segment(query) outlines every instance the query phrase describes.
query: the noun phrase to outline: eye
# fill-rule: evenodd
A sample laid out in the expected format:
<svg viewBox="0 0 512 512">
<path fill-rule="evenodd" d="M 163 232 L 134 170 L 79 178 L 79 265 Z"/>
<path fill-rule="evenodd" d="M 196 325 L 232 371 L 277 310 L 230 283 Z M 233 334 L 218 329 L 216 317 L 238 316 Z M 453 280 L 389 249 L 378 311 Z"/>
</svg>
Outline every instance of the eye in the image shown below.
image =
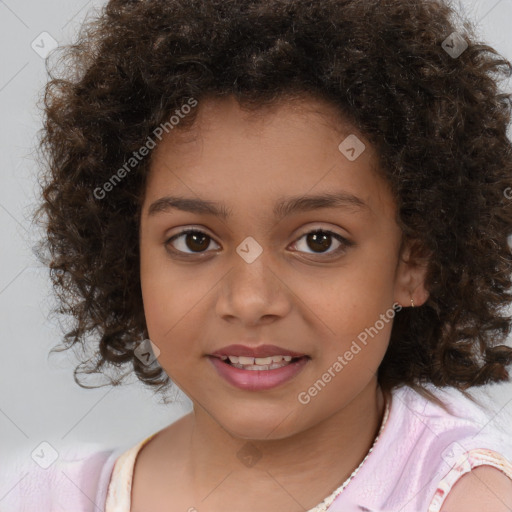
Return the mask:
<svg viewBox="0 0 512 512">
<path fill-rule="evenodd" d="M 171 251 L 175 253 L 192 254 L 198 254 L 207 249 L 211 241 L 213 241 L 211 237 L 202 231 L 195 229 L 189 229 L 184 230 L 165 241 L 165 246 Z M 190 249 L 191 252 L 187 252 L 186 249 Z M 172 244 L 177 241 L 176 245 Z M 168 247 L 172 245 L 172 249 Z"/>
<path fill-rule="evenodd" d="M 328 230 L 316 229 L 302 235 L 293 245 L 300 250 L 301 240 L 305 238 L 305 244 L 314 250 L 308 254 L 338 254 L 355 244 L 336 233 Z M 173 236 L 166 240 L 165 245 L 168 250 L 175 254 L 200 254 L 205 252 L 208 248 L 213 240 L 210 236 L 201 230 L 188 228 Z M 332 239 L 334 238 L 339 246 L 333 251 L 327 252 L 332 246 Z"/>
<path fill-rule="evenodd" d="M 304 245 L 311 247 L 314 250 L 308 254 L 335 254 L 340 253 L 355 244 L 336 233 L 328 230 L 316 229 L 303 235 L 294 243 L 294 247 L 300 247 L 301 243 L 300 240 L 305 239 Z M 334 238 L 338 244 L 337 248 L 330 252 L 326 251 L 332 247 L 332 238 Z"/>
</svg>

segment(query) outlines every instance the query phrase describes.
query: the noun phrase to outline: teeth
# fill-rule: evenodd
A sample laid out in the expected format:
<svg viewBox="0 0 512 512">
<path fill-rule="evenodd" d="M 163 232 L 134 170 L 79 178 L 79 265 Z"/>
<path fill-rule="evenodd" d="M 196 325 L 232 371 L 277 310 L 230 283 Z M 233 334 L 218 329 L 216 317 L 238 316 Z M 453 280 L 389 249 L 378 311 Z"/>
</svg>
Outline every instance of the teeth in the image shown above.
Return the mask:
<svg viewBox="0 0 512 512">
<path fill-rule="evenodd" d="M 272 370 L 280 368 L 284 366 L 287 366 L 288 363 L 282 361 L 279 363 L 273 363 L 269 365 L 251 365 L 233 364 L 234 367 L 245 370 L 254 370 L 259 371 Z"/>
<path fill-rule="evenodd" d="M 267 357 L 265 358 L 255 358 L 254 360 L 254 364 L 261 365 L 268 365 L 272 363 L 273 361 L 273 357 Z M 276 361 L 274 362 L 278 362 L 280 361 Z"/>
<path fill-rule="evenodd" d="M 250 365 L 268 365 L 272 363 L 278 363 L 284 360 L 286 362 L 290 362 L 293 356 L 282 356 L 278 355 L 276 356 L 271 356 L 263 358 L 256 358 L 241 356 L 221 356 L 221 360 L 225 360 L 229 358 L 230 362 L 235 364 Z"/>
<path fill-rule="evenodd" d="M 284 366 L 292 360 L 292 356 L 287 355 L 285 356 L 278 355 L 274 356 L 256 358 L 241 356 L 220 356 L 223 361 L 229 359 L 230 363 L 236 367 L 248 370 L 262 370 L 275 369 Z"/>
</svg>

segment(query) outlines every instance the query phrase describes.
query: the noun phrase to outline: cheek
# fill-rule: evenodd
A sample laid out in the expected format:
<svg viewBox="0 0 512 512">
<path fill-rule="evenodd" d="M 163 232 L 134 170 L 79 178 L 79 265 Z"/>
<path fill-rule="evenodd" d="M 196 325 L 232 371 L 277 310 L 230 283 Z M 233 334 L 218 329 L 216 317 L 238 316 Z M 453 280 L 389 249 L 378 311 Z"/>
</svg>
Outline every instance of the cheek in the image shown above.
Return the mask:
<svg viewBox="0 0 512 512">
<path fill-rule="evenodd" d="M 152 247 L 147 248 L 141 243 L 141 259 L 140 276 L 145 318 L 150 339 L 160 349 L 162 365 L 167 370 L 166 361 L 183 352 L 186 357 L 196 355 L 192 347 L 192 341 L 202 336 L 202 320 L 207 315 L 208 305 L 208 293 L 212 292 L 216 277 L 212 278 L 198 271 L 196 267 L 177 266 L 168 260 L 163 250 Z M 200 346 L 196 348 L 200 353 Z"/>
<path fill-rule="evenodd" d="M 350 266 L 350 270 L 344 277 L 344 282 L 340 284 L 344 291 L 344 297 L 339 297 L 342 302 L 349 296 L 354 308 L 362 311 L 366 311 L 368 315 L 377 317 L 391 306 L 393 302 L 397 261 L 394 245 L 388 240 L 374 239 L 370 245 L 358 254 L 356 262 Z"/>
<path fill-rule="evenodd" d="M 373 322 L 392 305 L 394 292 L 394 262 L 386 263 L 373 257 L 368 258 L 363 254 L 358 254 L 350 264 L 338 267 L 321 277 L 304 275 L 294 285 L 294 293 L 301 298 L 313 314 L 317 315 L 319 319 L 325 319 L 328 328 L 332 322 L 332 329 L 337 331 L 340 325 L 348 328 L 352 325 L 366 326 L 369 321 Z"/>
<path fill-rule="evenodd" d="M 175 333 L 180 330 L 180 325 L 191 310 L 194 303 L 192 298 L 183 290 L 182 285 L 175 279 L 171 279 L 169 275 L 159 273 L 157 269 L 153 268 L 147 273 L 141 272 L 141 285 L 145 316 L 148 329 L 152 341 L 163 343 Z"/>
<path fill-rule="evenodd" d="M 322 340 L 315 355 L 320 359 L 322 366 L 329 367 L 335 362 L 338 355 L 346 356 L 345 376 L 355 377 L 361 367 L 365 366 L 372 371 L 377 368 L 385 354 L 389 340 L 395 313 L 392 307 L 394 299 L 394 271 L 396 263 L 392 256 L 377 252 L 376 246 L 366 248 L 341 266 L 321 277 L 305 276 L 294 284 L 294 293 L 301 298 L 306 306 L 302 311 L 305 319 Z"/>
<path fill-rule="evenodd" d="M 186 377 L 183 373 L 183 369 L 188 367 L 197 356 L 196 350 L 191 350 L 192 345 L 187 337 L 194 333 L 190 313 L 193 305 L 189 304 L 174 280 L 170 279 L 169 275 L 160 273 L 157 265 L 152 265 L 145 269 L 141 268 L 141 283 L 145 317 L 149 337 L 159 350 L 158 361 L 160 365 L 170 377 L 179 385 L 186 381 Z"/>
<path fill-rule="evenodd" d="M 183 301 L 177 301 L 176 297 L 180 294 L 175 281 L 159 250 L 152 246 L 147 245 L 141 242 L 140 259 L 140 271 L 141 289 L 148 332 L 152 341 L 158 345 L 162 344 L 166 334 L 176 322 L 174 316 L 179 314 L 178 308 L 183 305 Z"/>
</svg>

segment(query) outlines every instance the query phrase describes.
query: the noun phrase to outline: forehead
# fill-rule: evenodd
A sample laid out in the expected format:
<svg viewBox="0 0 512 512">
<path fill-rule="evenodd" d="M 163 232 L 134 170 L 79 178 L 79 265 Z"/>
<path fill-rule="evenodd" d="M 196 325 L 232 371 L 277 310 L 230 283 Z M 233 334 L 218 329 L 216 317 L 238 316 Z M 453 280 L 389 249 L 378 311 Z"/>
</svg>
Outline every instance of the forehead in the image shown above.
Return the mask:
<svg viewBox="0 0 512 512">
<path fill-rule="evenodd" d="M 341 117 L 338 111 L 328 102 L 308 97 L 279 102 L 249 111 L 245 109 L 232 97 L 203 99 L 198 105 L 194 125 L 182 130 L 178 128 L 165 135 L 153 154 L 147 183 L 146 204 L 168 193 L 221 201 L 225 204 L 243 202 L 245 208 L 265 202 L 271 197 L 298 196 L 316 192 L 321 193 L 343 191 L 361 198 L 375 212 L 385 210 L 393 216 L 394 204 L 389 187 L 378 171 L 378 161 L 373 148 L 363 136 Z M 359 156 L 354 160 L 347 158 L 345 141 L 356 141 Z"/>
<path fill-rule="evenodd" d="M 232 128 L 252 131 L 256 135 L 271 125 L 278 123 L 292 125 L 297 129 L 303 124 L 309 125 L 313 123 L 325 126 L 336 132 L 341 136 L 345 134 L 354 133 L 355 129 L 340 113 L 335 105 L 323 99 L 305 92 L 300 95 L 286 96 L 254 106 L 247 101 L 240 103 L 233 95 L 225 96 L 205 96 L 194 109 L 194 121 L 192 125 L 186 122 L 176 124 L 175 128 L 163 134 L 163 139 L 159 146 L 168 146 L 195 142 L 208 131 L 217 129 L 221 125 L 226 129 Z"/>
</svg>

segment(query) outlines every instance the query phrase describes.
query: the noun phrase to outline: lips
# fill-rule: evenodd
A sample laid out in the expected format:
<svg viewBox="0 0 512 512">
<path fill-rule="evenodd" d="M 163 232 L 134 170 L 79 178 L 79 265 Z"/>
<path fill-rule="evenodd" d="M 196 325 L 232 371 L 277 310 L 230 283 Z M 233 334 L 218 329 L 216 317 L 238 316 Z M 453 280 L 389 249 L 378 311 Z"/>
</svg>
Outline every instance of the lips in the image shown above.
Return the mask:
<svg viewBox="0 0 512 512">
<path fill-rule="evenodd" d="M 208 356 L 208 359 L 215 369 L 218 375 L 226 381 L 230 385 L 245 391 L 266 391 L 281 386 L 297 377 L 309 363 L 310 358 L 306 356 L 293 360 L 289 363 L 276 369 L 239 369 L 217 357 Z"/>
<path fill-rule="evenodd" d="M 234 344 L 222 348 L 208 355 L 215 357 L 226 356 L 238 356 L 258 358 L 262 358 L 280 355 L 295 357 L 304 357 L 306 354 L 291 351 L 275 345 L 261 345 L 254 347 L 238 344 Z"/>
</svg>

